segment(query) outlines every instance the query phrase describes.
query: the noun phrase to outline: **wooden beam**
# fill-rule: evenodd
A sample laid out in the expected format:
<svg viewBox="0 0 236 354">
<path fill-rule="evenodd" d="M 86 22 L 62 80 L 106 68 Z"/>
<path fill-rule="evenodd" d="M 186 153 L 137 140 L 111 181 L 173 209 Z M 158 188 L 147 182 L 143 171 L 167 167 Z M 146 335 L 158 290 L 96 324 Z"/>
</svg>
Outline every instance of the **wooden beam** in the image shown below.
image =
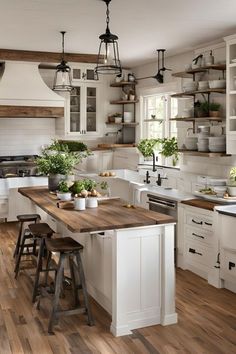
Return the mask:
<svg viewBox="0 0 236 354">
<path fill-rule="evenodd" d="M 27 61 L 45 63 L 59 63 L 61 60 L 61 53 L 50 52 L 34 51 L 20 50 L 0 49 L 0 60 L 3 61 L 8 60 L 23 61 Z M 88 54 L 70 53 L 66 53 L 65 56 L 65 60 L 69 62 L 92 63 L 96 63 L 97 61 L 97 54 Z"/>
<path fill-rule="evenodd" d="M 64 117 L 64 107 L 57 107 L 25 106 L 19 106 L 1 105 L 0 108 L 0 118 L 57 118 Z"/>
</svg>

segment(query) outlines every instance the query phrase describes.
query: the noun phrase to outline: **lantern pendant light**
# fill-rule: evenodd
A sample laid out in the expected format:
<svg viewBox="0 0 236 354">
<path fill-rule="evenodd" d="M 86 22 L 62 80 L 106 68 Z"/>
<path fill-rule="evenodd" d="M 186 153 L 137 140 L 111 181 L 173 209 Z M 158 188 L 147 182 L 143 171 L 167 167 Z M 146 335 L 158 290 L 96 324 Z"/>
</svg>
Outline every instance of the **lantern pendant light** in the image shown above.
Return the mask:
<svg viewBox="0 0 236 354">
<path fill-rule="evenodd" d="M 107 24 L 105 33 L 99 36 L 100 42 L 99 50 L 97 60 L 97 65 L 95 68 L 95 74 L 99 75 L 100 74 L 111 74 L 120 75 L 122 72 L 121 64 L 119 58 L 118 40 L 118 36 L 115 35 L 110 32 L 109 25 L 110 18 L 109 17 L 110 12 L 109 11 L 109 4 L 111 0 L 103 0 L 106 4 L 107 8 L 106 13 L 106 24 Z"/>
<path fill-rule="evenodd" d="M 61 62 L 58 66 L 57 64 L 56 70 L 53 87 L 53 90 L 58 91 L 70 91 L 72 88 L 71 69 L 67 64 L 67 63 L 64 58 L 64 43 L 65 31 L 61 31 L 62 37 L 62 49 Z"/>
</svg>

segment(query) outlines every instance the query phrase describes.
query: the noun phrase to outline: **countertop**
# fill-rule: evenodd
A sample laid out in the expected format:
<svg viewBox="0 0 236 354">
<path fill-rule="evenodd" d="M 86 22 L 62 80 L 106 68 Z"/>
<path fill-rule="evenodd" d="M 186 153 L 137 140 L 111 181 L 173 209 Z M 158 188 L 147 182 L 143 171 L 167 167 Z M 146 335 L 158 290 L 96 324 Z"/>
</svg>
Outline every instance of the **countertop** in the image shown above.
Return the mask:
<svg viewBox="0 0 236 354">
<path fill-rule="evenodd" d="M 215 206 L 217 206 L 220 204 L 218 203 L 217 203 L 205 200 L 199 199 L 192 199 L 188 200 L 185 200 L 180 203 L 191 206 L 195 207 L 212 211 L 214 210 Z"/>
<path fill-rule="evenodd" d="M 218 206 L 214 209 L 221 214 L 227 215 L 230 216 L 236 217 L 236 205 L 227 205 L 222 206 Z"/>
<path fill-rule="evenodd" d="M 135 188 L 137 189 L 141 192 L 145 192 L 159 196 L 165 198 L 170 199 L 176 201 L 181 201 L 186 200 L 193 199 L 193 195 L 189 193 L 184 192 L 177 189 L 165 187 L 157 186 L 149 186 L 146 185 Z"/>
<path fill-rule="evenodd" d="M 63 223 L 73 232 L 89 232 L 109 230 L 144 226 L 161 224 L 174 223 L 175 219 L 170 216 L 147 210 L 139 207 L 131 208 L 124 207 L 125 203 L 120 200 L 110 200 L 104 201 L 96 208 L 79 211 L 72 209 L 62 209 L 57 207 L 57 199 L 55 195 L 50 194 L 47 188 L 43 187 L 27 187 L 23 188 L 19 188 L 19 193 L 26 197 L 27 197 L 42 209 L 54 218 Z"/>
</svg>

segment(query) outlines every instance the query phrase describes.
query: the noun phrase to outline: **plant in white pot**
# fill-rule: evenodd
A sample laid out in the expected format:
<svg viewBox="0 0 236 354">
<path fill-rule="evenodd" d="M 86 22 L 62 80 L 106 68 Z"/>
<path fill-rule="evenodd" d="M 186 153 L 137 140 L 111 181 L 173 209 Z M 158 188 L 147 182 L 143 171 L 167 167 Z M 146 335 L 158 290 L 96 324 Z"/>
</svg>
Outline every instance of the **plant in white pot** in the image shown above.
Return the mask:
<svg viewBox="0 0 236 354">
<path fill-rule="evenodd" d="M 90 153 L 88 150 L 75 152 L 70 150 L 66 144 L 62 144 L 55 140 L 50 146 L 42 150 L 42 155 L 36 159 L 36 163 L 39 171 L 43 174 L 48 176 L 48 186 L 50 191 L 57 191 L 60 180 L 66 180 L 72 174 L 74 166 L 81 162 L 83 158 L 87 157 Z"/>
<path fill-rule="evenodd" d="M 229 178 L 227 182 L 227 190 L 229 195 L 235 197 L 236 195 L 236 167 L 232 167 L 229 173 Z"/>
<path fill-rule="evenodd" d="M 63 200 L 61 201 L 66 201 L 71 200 L 71 191 L 69 190 L 69 186 L 68 182 L 67 182 L 63 180 L 59 182 L 57 194 L 58 199 Z"/>
</svg>

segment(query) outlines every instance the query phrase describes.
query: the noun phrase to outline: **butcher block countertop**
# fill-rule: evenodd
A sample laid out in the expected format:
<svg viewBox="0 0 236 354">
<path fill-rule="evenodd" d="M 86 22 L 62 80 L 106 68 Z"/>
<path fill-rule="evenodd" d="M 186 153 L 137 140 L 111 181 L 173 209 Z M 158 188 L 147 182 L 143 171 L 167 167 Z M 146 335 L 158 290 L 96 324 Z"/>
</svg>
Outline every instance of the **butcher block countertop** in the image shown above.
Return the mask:
<svg viewBox="0 0 236 354">
<path fill-rule="evenodd" d="M 187 200 L 180 202 L 183 204 L 185 204 L 191 206 L 208 210 L 213 211 L 215 206 L 221 205 L 219 203 L 201 199 L 189 199 L 191 200 Z"/>
<path fill-rule="evenodd" d="M 57 205 L 58 200 L 55 195 L 49 193 L 48 189 L 44 187 L 23 187 L 18 189 L 19 193 L 28 198 L 47 213 L 57 220 L 65 224 L 71 232 L 80 232 L 78 233 L 110 230 L 117 229 L 137 227 L 152 225 L 172 223 L 176 222 L 176 220 L 170 216 L 151 211 L 138 207 L 129 208 L 125 207 L 126 203 L 119 199 L 108 200 L 100 202 L 98 208 L 87 209 L 83 211 L 74 210 L 72 207 L 68 209 L 58 208 Z"/>
</svg>

